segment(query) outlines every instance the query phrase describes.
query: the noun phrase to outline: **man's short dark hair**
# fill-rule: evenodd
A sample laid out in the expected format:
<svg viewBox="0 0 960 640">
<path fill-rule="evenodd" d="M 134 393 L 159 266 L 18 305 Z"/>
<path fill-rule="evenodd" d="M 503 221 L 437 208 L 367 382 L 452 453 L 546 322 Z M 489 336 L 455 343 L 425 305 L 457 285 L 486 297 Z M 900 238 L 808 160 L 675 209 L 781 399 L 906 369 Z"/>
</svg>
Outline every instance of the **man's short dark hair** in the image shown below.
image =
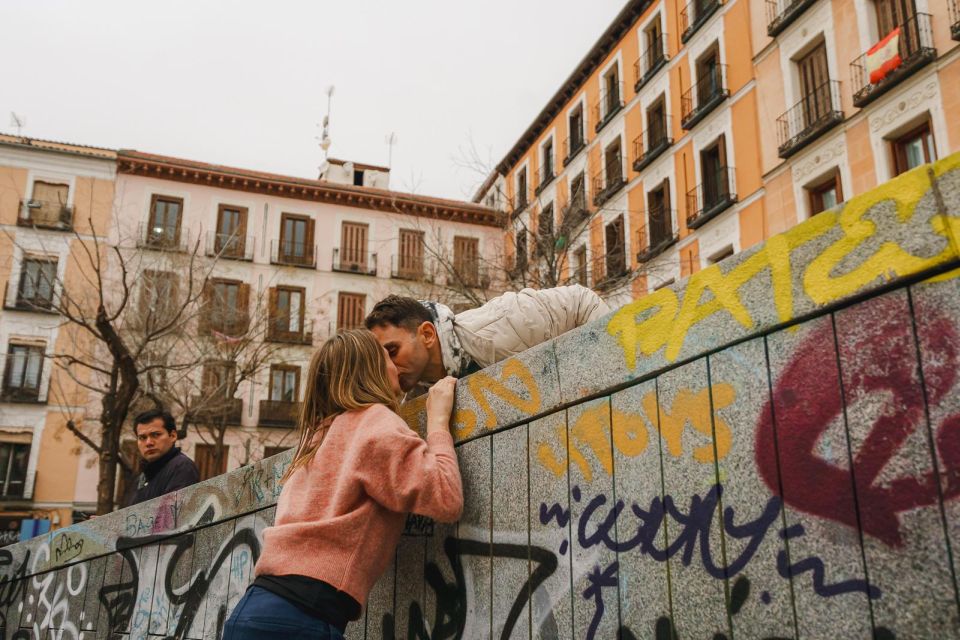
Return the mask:
<svg viewBox="0 0 960 640">
<path fill-rule="evenodd" d="M 391 325 L 413 332 L 424 322 L 432 322 L 433 318 L 427 308 L 417 300 L 409 297 L 390 295 L 376 304 L 365 320 L 366 329 L 371 329 L 382 326 Z"/>
<path fill-rule="evenodd" d="M 176 430 L 176 423 L 174 418 L 170 413 L 160 409 L 153 409 L 141 413 L 136 416 L 134 420 L 133 427 L 135 434 L 139 425 L 147 424 L 159 418 L 163 420 L 163 425 L 168 433 L 172 432 Z"/>
</svg>

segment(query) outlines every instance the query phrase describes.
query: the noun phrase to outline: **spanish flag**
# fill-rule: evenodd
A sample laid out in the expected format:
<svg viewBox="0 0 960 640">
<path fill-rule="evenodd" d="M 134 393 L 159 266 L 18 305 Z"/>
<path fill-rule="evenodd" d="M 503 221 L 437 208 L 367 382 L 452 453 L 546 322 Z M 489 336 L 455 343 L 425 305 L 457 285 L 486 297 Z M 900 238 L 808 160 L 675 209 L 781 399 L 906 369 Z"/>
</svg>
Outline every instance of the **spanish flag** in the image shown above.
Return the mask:
<svg viewBox="0 0 960 640">
<path fill-rule="evenodd" d="M 901 27 L 897 27 L 866 52 L 866 64 L 870 82 L 874 85 L 878 83 L 902 63 L 899 48 L 899 41 L 901 33 Z"/>
</svg>

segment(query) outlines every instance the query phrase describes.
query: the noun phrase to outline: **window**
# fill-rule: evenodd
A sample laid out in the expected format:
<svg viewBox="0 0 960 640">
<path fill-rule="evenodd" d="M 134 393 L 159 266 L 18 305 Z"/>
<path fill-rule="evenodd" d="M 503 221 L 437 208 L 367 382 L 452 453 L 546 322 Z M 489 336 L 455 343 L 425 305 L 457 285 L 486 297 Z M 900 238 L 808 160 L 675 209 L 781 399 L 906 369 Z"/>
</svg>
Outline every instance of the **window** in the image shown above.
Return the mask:
<svg viewBox="0 0 960 640">
<path fill-rule="evenodd" d="M 340 268 L 352 271 L 366 271 L 367 262 L 368 224 L 343 222 L 341 232 L 341 245 Z"/>
<path fill-rule="evenodd" d="M 236 371 L 236 363 L 229 361 L 221 361 L 219 362 L 209 362 L 204 364 L 202 372 L 202 389 L 204 394 L 208 399 L 223 398 L 229 399 L 233 396 Z"/>
<path fill-rule="evenodd" d="M 542 147 L 542 164 L 543 170 L 542 181 L 547 181 L 554 176 L 554 153 L 553 138 L 549 138 Z"/>
<path fill-rule="evenodd" d="M 573 276 L 574 282 L 584 286 L 588 286 L 587 261 L 587 249 L 585 245 L 582 245 L 574 251 L 574 271 Z"/>
<path fill-rule="evenodd" d="M 725 136 L 721 135 L 715 143 L 700 153 L 703 190 L 703 201 L 700 205 L 701 212 L 709 210 L 726 200 L 729 194 L 725 149 Z"/>
<path fill-rule="evenodd" d="M 518 276 L 527 269 L 528 264 L 527 233 L 525 229 L 520 229 L 516 232 L 515 241 L 515 247 L 516 251 L 515 262 L 515 267 L 516 275 Z"/>
<path fill-rule="evenodd" d="M 934 162 L 937 158 L 934 143 L 934 139 L 928 122 L 926 122 L 892 142 L 894 159 L 895 174 L 898 175 L 926 163 Z"/>
<path fill-rule="evenodd" d="M 40 345 L 9 344 L 4 378 L 3 399 L 7 401 L 35 402 L 39 400 L 44 352 L 44 347 Z"/>
<path fill-rule="evenodd" d="M 615 63 L 603 78 L 603 85 L 605 90 L 604 109 L 604 118 L 608 117 L 620 108 L 620 94 L 619 71 L 618 67 Z"/>
<path fill-rule="evenodd" d="M 667 118 L 666 114 L 665 99 L 661 96 L 656 102 L 647 109 L 647 151 L 654 149 L 665 142 L 668 136 Z"/>
<path fill-rule="evenodd" d="M 578 105 L 573 110 L 568 117 L 570 146 L 568 153 L 568 157 L 572 156 L 578 150 L 584 145 L 584 134 L 583 111 L 582 105 Z"/>
<path fill-rule="evenodd" d="M 658 13 L 653 19 L 644 32 L 644 37 L 646 49 L 646 64 L 643 70 L 644 74 L 648 73 L 660 63 L 664 58 L 663 36 L 660 16 Z"/>
<path fill-rule="evenodd" d="M 364 170 L 354 170 L 353 175 L 353 186 L 364 186 Z"/>
<path fill-rule="evenodd" d="M 584 173 L 580 173 L 571 180 L 571 211 L 577 213 L 586 211 L 587 207 L 585 183 Z"/>
<path fill-rule="evenodd" d="M 270 318 L 269 337 L 276 339 L 297 339 L 303 335 L 304 327 L 303 323 L 305 311 L 304 306 L 305 290 L 301 288 L 280 286 L 270 290 Z"/>
<path fill-rule="evenodd" d="M 0 484 L 0 497 L 9 498 L 18 498 L 23 497 L 25 488 L 30 450 L 30 444 L 25 444 L 9 442 L 0 442 Z"/>
<path fill-rule="evenodd" d="M 605 236 L 606 254 L 605 258 L 606 274 L 606 278 L 613 278 L 624 275 L 627 269 L 626 264 L 624 220 L 622 215 L 621 215 L 605 226 Z"/>
<path fill-rule="evenodd" d="M 306 216 L 283 213 L 281 219 L 280 245 L 278 255 L 279 262 L 291 264 L 308 265 L 313 264 L 313 253 L 314 221 Z"/>
<path fill-rule="evenodd" d="M 17 306 L 22 308 L 35 309 L 49 309 L 53 306 L 54 286 L 58 264 L 56 259 L 42 258 L 25 258 L 23 261 L 17 297 Z"/>
<path fill-rule="evenodd" d="M 808 188 L 811 216 L 833 208 L 843 200 L 841 181 L 839 170 L 837 170 L 827 179 L 812 187 Z"/>
<path fill-rule="evenodd" d="M 801 58 L 797 62 L 800 79 L 800 86 L 802 99 L 803 127 L 807 128 L 816 123 L 822 118 L 830 113 L 832 109 L 826 48 L 825 43 L 821 42 L 808 53 Z"/>
<path fill-rule="evenodd" d="M 300 368 L 296 366 L 284 365 L 272 365 L 270 373 L 270 387 L 269 392 L 271 401 L 290 403 L 297 402 L 299 382 Z"/>
<path fill-rule="evenodd" d="M 904 24 L 916 15 L 917 11 L 913 0 L 876 0 L 875 5 L 877 17 L 878 33 L 878 39 L 882 39 L 897 27 Z M 908 35 L 910 30 L 908 28 L 902 37 L 909 37 Z"/>
<path fill-rule="evenodd" d="M 527 183 L 527 175 L 526 168 L 522 168 L 517 175 L 516 190 L 516 210 L 524 208 L 527 203 L 527 192 L 528 188 Z"/>
<path fill-rule="evenodd" d="M 718 48 L 716 44 L 696 62 L 697 74 L 697 102 L 698 108 L 720 94 L 723 89 Z"/>
<path fill-rule="evenodd" d="M 247 313 L 249 306 L 249 285 L 238 281 L 224 280 L 213 280 L 208 285 L 206 293 L 207 310 L 205 324 L 203 328 L 232 336 L 236 336 L 246 332 L 247 326 Z"/>
<path fill-rule="evenodd" d="M 672 214 L 670 203 L 669 181 L 665 180 L 661 185 L 648 193 L 648 220 L 649 248 L 654 248 L 672 238 Z"/>
<path fill-rule="evenodd" d="M 56 183 L 41 181 L 35 181 L 33 185 L 33 194 L 27 209 L 30 221 L 39 226 L 58 226 L 57 223 L 70 222 L 70 211 L 67 207 L 69 188 L 67 184 Z"/>
<path fill-rule="evenodd" d="M 424 232 L 420 231 L 401 229 L 399 233 L 399 252 L 397 268 L 397 276 L 403 278 L 417 280 L 422 278 L 424 274 Z"/>
<path fill-rule="evenodd" d="M 621 147 L 620 139 L 618 138 L 606 148 L 604 155 L 604 161 L 606 173 L 606 189 L 612 189 L 619 185 L 623 182 Z"/>
<path fill-rule="evenodd" d="M 183 199 L 157 195 L 152 196 L 150 220 L 146 240 L 146 245 L 164 248 L 172 248 L 178 246 L 180 238 L 180 233 L 183 205 Z"/>
<path fill-rule="evenodd" d="M 554 207 L 553 203 L 549 203 L 538 215 L 538 221 L 536 251 L 543 256 L 551 256 L 557 239 L 554 236 Z"/>
<path fill-rule="evenodd" d="M 353 293 L 339 293 L 338 300 L 337 330 L 341 331 L 359 328 L 363 326 L 363 322 L 365 315 L 365 295 Z"/>
<path fill-rule="evenodd" d="M 177 310 L 178 300 L 178 283 L 176 274 L 165 271 L 145 270 L 142 279 L 139 309 L 130 309 L 137 314 L 139 322 L 144 322 L 149 319 L 153 323 L 169 321 L 169 315 Z"/>
<path fill-rule="evenodd" d="M 214 253 L 226 257 L 243 257 L 245 253 L 245 238 L 247 222 L 247 208 L 220 205 L 218 209 L 217 227 L 214 245 Z"/>
<path fill-rule="evenodd" d="M 198 469 L 201 481 L 226 473 L 229 445 L 223 445 L 219 462 L 216 458 L 216 445 L 199 443 L 195 445 L 194 456 L 194 461 Z"/>
<path fill-rule="evenodd" d="M 454 249 L 453 258 L 455 271 L 459 275 L 463 282 L 469 286 L 479 286 L 479 239 L 459 236 L 454 236 Z"/>
</svg>

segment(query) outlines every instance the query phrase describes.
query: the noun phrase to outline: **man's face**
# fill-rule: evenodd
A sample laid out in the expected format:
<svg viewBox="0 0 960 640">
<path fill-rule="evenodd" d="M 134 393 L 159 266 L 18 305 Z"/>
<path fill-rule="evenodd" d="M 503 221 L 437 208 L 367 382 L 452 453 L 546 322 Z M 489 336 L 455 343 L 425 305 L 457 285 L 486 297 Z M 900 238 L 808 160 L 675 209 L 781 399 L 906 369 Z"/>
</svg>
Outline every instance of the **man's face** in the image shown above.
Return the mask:
<svg viewBox="0 0 960 640">
<path fill-rule="evenodd" d="M 160 458 L 168 452 L 174 445 L 177 439 L 177 430 L 167 431 L 161 418 L 157 418 L 150 422 L 137 425 L 136 429 L 138 450 L 145 461 L 151 462 Z"/>
<path fill-rule="evenodd" d="M 397 369 L 400 387 L 405 392 L 412 390 L 420 380 L 429 359 L 429 353 L 421 335 L 417 332 L 412 332 L 404 328 L 391 325 L 382 325 L 371 329 L 385 350 Z"/>
</svg>

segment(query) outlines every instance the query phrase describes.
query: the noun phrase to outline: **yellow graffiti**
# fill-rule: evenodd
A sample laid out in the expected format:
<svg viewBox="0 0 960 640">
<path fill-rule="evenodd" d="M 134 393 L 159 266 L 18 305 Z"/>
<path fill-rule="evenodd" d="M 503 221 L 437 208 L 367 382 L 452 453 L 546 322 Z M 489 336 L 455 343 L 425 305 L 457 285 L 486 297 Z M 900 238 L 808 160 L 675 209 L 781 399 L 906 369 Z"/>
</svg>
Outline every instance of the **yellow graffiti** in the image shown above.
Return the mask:
<svg viewBox="0 0 960 640">
<path fill-rule="evenodd" d="M 485 419 L 484 428 L 491 429 L 497 425 L 497 417 L 488 400 L 487 394 L 492 394 L 527 415 L 532 415 L 541 410 L 542 400 L 538 386 L 531 372 L 518 359 L 510 359 L 503 363 L 501 380 L 495 379 L 489 375 L 481 372 L 463 379 L 471 395 L 481 410 Z M 461 409 L 456 411 L 454 418 L 454 434 L 457 440 L 470 437 L 476 429 L 478 422 L 477 412 L 472 409 Z M 507 387 L 504 383 L 514 377 L 519 381 L 529 397 L 516 393 Z"/>
<path fill-rule="evenodd" d="M 661 436 L 667 445 L 665 451 L 675 458 L 683 456 L 682 435 L 688 424 L 697 432 L 709 438 L 707 443 L 692 450 L 693 459 L 702 463 L 712 463 L 716 459 L 723 459 L 729 452 L 733 441 L 730 427 L 716 411 L 732 404 L 736 396 L 734 388 L 728 384 L 721 383 L 713 386 L 713 399 L 716 413 L 712 424 L 710 417 L 710 392 L 706 389 L 696 392 L 680 388 L 669 412 L 662 406 L 658 412 L 656 392 L 647 393 L 640 402 L 641 413 L 629 413 L 614 409 L 603 403 L 584 411 L 569 428 L 569 443 L 566 424 L 557 424 L 554 442 L 542 442 L 537 447 L 536 456 L 541 465 L 556 476 L 561 477 L 566 473 L 568 462 L 576 466 L 587 483 L 593 480 L 593 468 L 586 455 L 589 451 L 606 474 L 613 474 L 613 449 L 626 458 L 638 457 L 649 445 L 648 429 L 657 424 L 659 414 Z M 569 456 L 557 453 L 557 449 L 569 452 Z M 716 433 L 715 444 L 713 435 L 714 429 Z"/>
<path fill-rule="evenodd" d="M 828 211 L 766 241 L 765 245 L 724 274 L 716 264 L 690 276 L 682 301 L 674 290 L 664 288 L 621 308 L 608 323 L 607 332 L 617 340 L 623 350 L 627 368 L 636 369 L 638 356 L 650 356 L 664 349 L 664 358 L 671 363 L 678 358 L 690 329 L 717 312 L 725 311 L 745 329 L 754 328 L 755 321 L 740 296 L 741 287 L 763 273 L 769 273 L 774 306 L 780 323 L 794 318 L 794 276 L 790 258 L 793 251 L 837 228 L 843 234 L 808 264 L 801 275 L 802 290 L 816 304 L 823 305 L 847 296 L 878 280 L 887 280 L 926 269 L 949 260 L 955 254 L 948 241 L 940 254 L 927 258 L 915 256 L 892 241 L 881 242 L 870 256 L 853 266 L 851 254 L 876 236 L 878 224 L 867 215 L 882 215 L 881 205 L 891 203 L 896 209 L 896 223 L 904 224 L 910 220 L 929 183 L 928 176 L 918 170 L 862 196 L 852 199 L 840 212 Z M 938 213 L 930 218 L 930 227 L 935 234 L 948 239 L 960 222 Z"/>
</svg>

